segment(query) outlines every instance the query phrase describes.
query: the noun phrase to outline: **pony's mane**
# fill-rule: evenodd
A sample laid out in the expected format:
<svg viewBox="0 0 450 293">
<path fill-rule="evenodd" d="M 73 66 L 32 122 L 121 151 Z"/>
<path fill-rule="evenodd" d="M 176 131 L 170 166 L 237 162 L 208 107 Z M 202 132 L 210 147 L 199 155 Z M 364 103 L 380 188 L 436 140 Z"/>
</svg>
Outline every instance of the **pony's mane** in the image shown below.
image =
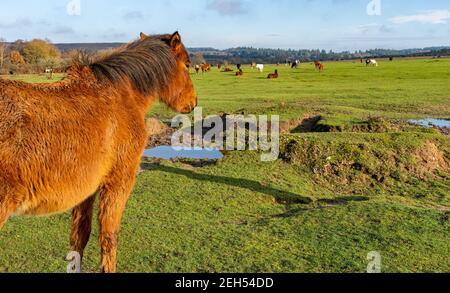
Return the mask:
<svg viewBox="0 0 450 293">
<path fill-rule="evenodd" d="M 96 58 L 91 55 L 84 53 L 80 53 L 74 60 L 74 67 L 89 67 L 96 78 L 100 82 L 109 82 L 115 85 L 119 85 L 129 80 L 136 90 L 145 95 L 152 93 L 154 91 L 161 91 L 169 82 L 176 70 L 176 62 L 175 57 L 170 48 L 165 42 L 161 40 L 161 36 L 153 36 L 145 39 L 135 41 L 120 48 L 113 50 L 105 56 Z"/>
</svg>

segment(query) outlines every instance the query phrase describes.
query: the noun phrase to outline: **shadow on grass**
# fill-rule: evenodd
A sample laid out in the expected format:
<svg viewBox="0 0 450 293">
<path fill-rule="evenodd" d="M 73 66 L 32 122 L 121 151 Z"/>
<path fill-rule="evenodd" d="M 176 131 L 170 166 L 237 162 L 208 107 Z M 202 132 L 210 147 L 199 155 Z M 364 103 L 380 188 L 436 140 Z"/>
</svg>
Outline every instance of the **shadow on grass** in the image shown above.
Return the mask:
<svg viewBox="0 0 450 293">
<path fill-rule="evenodd" d="M 241 179 L 205 174 L 200 174 L 193 171 L 187 170 L 162 165 L 145 163 L 140 167 L 144 170 L 151 170 L 160 171 L 186 177 L 198 181 L 213 182 L 211 183 L 223 184 L 236 187 L 243 188 L 256 192 L 265 194 L 273 197 L 279 204 L 308 204 L 312 202 L 312 199 L 290 192 L 270 187 L 264 186 L 259 182 L 245 179 Z"/>
<path fill-rule="evenodd" d="M 351 202 L 360 202 L 367 201 L 371 200 L 367 197 L 361 196 L 348 196 L 344 197 L 337 197 L 333 199 L 319 199 L 317 202 L 325 205 L 313 208 L 297 208 L 291 209 L 281 214 L 275 215 L 274 218 L 290 218 L 298 215 L 303 213 L 307 211 L 318 210 L 336 207 L 336 206 L 340 206 L 345 205 Z"/>
</svg>

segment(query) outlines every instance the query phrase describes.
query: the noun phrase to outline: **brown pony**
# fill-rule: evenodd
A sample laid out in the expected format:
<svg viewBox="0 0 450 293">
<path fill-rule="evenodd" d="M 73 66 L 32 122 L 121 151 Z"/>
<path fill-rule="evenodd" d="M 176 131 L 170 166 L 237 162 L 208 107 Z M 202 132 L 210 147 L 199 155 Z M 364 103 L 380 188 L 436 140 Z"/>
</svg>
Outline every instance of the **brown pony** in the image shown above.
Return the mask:
<svg viewBox="0 0 450 293">
<path fill-rule="evenodd" d="M 278 70 L 275 70 L 275 72 L 268 75 L 267 79 L 277 79 L 279 77 L 278 72 Z"/>
<path fill-rule="evenodd" d="M 244 74 L 243 70 L 241 69 L 240 69 L 236 72 L 236 76 L 243 76 Z"/>
<path fill-rule="evenodd" d="M 99 197 L 99 214 L 101 257 L 101 272 L 116 272 L 116 252 L 121 219 L 126 204 L 134 185 L 143 152 L 147 142 L 145 115 L 153 103 L 159 100 L 177 112 L 189 113 L 197 106 L 197 97 L 188 72 L 189 56 L 177 31 L 174 35 L 146 36 L 142 32 L 140 40 L 133 42 L 97 61 L 79 62 L 72 66 L 65 80 L 48 85 L 32 84 L 16 81 L 0 80 L 0 228 L 12 215 L 43 215 L 63 212 L 73 208 L 70 241 L 72 249 L 82 255 L 90 237 L 93 206 L 97 193 Z"/>
<path fill-rule="evenodd" d="M 315 68 L 318 69 L 319 69 L 321 62 L 319 61 L 314 61 Z"/>
<path fill-rule="evenodd" d="M 320 63 L 319 62 L 318 68 L 319 72 L 323 72 L 324 70 L 324 64 Z"/>
<path fill-rule="evenodd" d="M 201 67 L 202 73 L 209 72 L 211 69 L 211 65 L 209 64 L 202 64 Z"/>
</svg>

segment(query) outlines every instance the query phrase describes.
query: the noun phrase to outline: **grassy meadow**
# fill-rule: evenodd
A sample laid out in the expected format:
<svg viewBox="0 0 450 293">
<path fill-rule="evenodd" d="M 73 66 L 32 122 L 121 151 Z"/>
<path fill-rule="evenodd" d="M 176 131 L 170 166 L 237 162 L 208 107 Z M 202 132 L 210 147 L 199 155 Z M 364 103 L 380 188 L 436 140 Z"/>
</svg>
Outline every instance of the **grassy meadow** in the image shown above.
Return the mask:
<svg viewBox="0 0 450 293">
<path fill-rule="evenodd" d="M 191 74 L 205 115 L 232 113 L 280 115 L 284 126 L 279 161 L 262 163 L 257 152 L 225 152 L 225 157 L 217 162 L 171 161 L 144 159 L 137 183 L 124 216 L 118 254 L 118 272 L 365 272 L 368 264 L 367 254 L 372 251 L 381 252 L 383 272 L 450 272 L 450 137 L 436 129 L 421 128 L 407 124 L 406 119 L 431 117 L 450 119 L 450 59 L 399 59 L 392 62 L 381 60 L 378 68 L 365 66 L 357 62 L 326 62 L 324 74 L 317 72 L 312 64 L 302 64 L 298 69 L 269 65 L 263 74 L 244 66 L 244 76 L 219 72 L 217 68 L 206 74 Z M 12 218 L 0 232 L 0 272 L 65 272 L 67 264 L 63 258 L 69 251 L 70 213 L 40 218 Z M 83 272 L 97 272 L 99 263 L 98 227 L 94 222 L 93 234 L 85 254 Z M 156 105 L 148 116 L 164 120 L 172 118 L 175 114 L 162 105 Z M 32 82 L 47 82 L 46 76 L 17 76 L 13 78 Z M 280 75 L 279 80 L 266 80 L 266 75 L 278 67 Z M 302 125 L 311 117 L 316 117 L 313 127 Z"/>
</svg>

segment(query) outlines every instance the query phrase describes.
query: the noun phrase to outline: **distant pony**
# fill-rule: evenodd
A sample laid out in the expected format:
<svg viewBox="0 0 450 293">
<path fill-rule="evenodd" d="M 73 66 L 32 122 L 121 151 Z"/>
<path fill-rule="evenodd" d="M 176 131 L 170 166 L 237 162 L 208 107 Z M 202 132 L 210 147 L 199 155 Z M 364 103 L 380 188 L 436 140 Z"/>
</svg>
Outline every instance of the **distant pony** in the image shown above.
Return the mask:
<svg viewBox="0 0 450 293">
<path fill-rule="evenodd" d="M 279 77 L 278 72 L 278 70 L 275 70 L 275 72 L 268 75 L 267 79 L 277 79 Z"/>
<path fill-rule="evenodd" d="M 321 62 L 319 61 L 314 61 L 315 68 L 318 69 L 319 69 Z"/>
<path fill-rule="evenodd" d="M 209 72 L 211 69 L 211 65 L 209 64 L 202 64 L 201 67 L 202 73 Z"/>
<path fill-rule="evenodd" d="M 300 60 L 295 60 L 292 64 L 291 68 L 294 69 L 294 68 L 298 68 L 298 67 L 300 64 Z"/>
<path fill-rule="evenodd" d="M 323 72 L 324 70 L 324 64 L 320 63 L 318 66 L 318 68 L 319 72 Z"/>
<path fill-rule="evenodd" d="M 230 67 L 225 67 L 223 71 L 221 72 L 233 72 L 233 69 L 229 68 Z"/>
<path fill-rule="evenodd" d="M 199 65 L 195 65 L 195 69 L 197 75 L 198 73 L 199 75 L 200 67 Z"/>
<path fill-rule="evenodd" d="M 378 67 L 378 62 L 374 59 L 367 59 L 366 62 L 366 66 L 371 66 Z"/>
<path fill-rule="evenodd" d="M 45 71 L 48 80 L 52 80 L 53 79 L 53 75 L 54 71 L 53 68 L 46 68 Z"/>
<path fill-rule="evenodd" d="M 242 69 L 238 69 L 240 70 L 236 72 L 236 76 L 243 76 L 244 73 Z"/>
<path fill-rule="evenodd" d="M 254 69 L 255 69 L 257 64 L 254 62 L 251 64 L 251 68 Z"/>
<path fill-rule="evenodd" d="M 217 66 L 220 71 L 222 67 L 222 64 L 219 63 Z"/>
<path fill-rule="evenodd" d="M 263 72 L 264 70 L 264 64 L 257 64 L 256 66 L 256 70 L 257 68 L 259 72 Z"/>
</svg>

